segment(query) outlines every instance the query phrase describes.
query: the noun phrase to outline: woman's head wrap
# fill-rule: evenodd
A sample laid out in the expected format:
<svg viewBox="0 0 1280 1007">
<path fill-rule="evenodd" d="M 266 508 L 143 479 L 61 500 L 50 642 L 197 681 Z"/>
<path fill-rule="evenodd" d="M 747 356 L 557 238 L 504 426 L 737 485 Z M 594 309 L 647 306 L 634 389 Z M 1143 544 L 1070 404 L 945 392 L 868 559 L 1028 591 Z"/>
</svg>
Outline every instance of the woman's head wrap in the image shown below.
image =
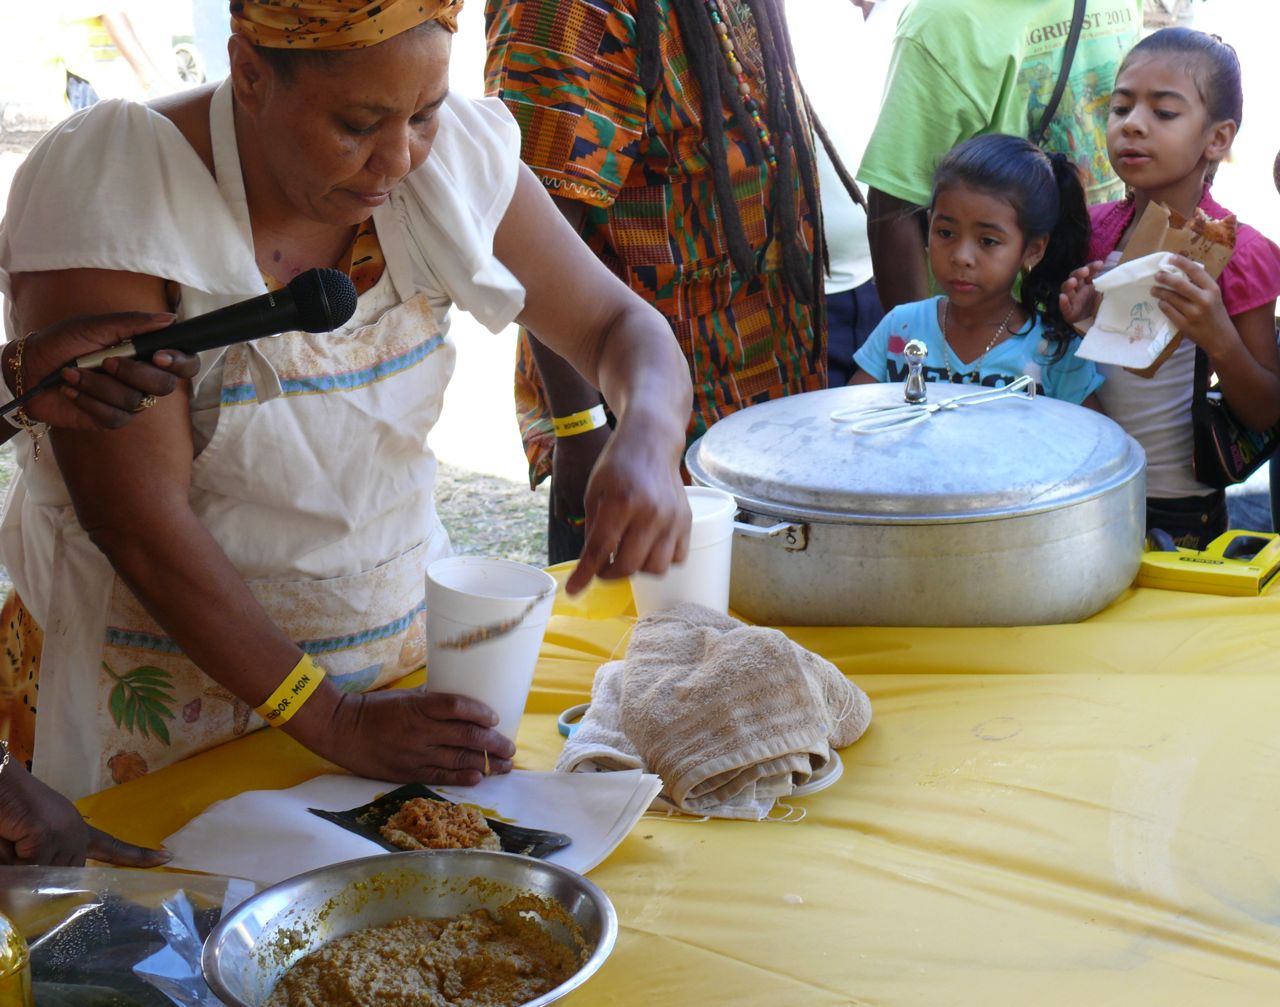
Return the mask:
<svg viewBox="0 0 1280 1007">
<path fill-rule="evenodd" d="M 335 50 L 364 48 L 378 44 L 428 21 L 436 20 L 452 33 L 457 31 L 457 15 L 463 5 L 463 0 L 376 0 L 372 2 L 357 0 L 232 0 L 230 7 L 233 32 L 244 36 L 255 45 L 270 48 L 308 50 Z"/>
</svg>

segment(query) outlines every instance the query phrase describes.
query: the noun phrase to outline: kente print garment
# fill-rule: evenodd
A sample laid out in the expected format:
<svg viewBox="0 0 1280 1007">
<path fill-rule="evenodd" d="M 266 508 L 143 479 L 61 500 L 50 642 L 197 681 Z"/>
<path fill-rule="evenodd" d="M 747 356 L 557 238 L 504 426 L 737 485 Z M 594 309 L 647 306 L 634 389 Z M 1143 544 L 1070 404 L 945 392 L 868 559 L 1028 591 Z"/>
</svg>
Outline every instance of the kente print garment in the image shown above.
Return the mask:
<svg viewBox="0 0 1280 1007">
<path fill-rule="evenodd" d="M 760 271 L 752 280 L 734 270 L 720 221 L 702 122 L 702 99 L 670 0 L 656 0 L 663 74 L 655 93 L 646 95 L 639 82 L 634 0 L 489 0 L 485 11 L 488 35 L 487 92 L 501 96 L 522 128 L 522 158 L 553 195 L 578 200 L 587 206 L 582 235 L 594 254 L 667 318 L 690 365 L 695 407 L 688 435 L 695 438 L 717 419 L 749 404 L 825 386 L 825 337 L 810 308 L 798 302 L 783 279 L 780 243 L 771 231 L 773 200 L 795 200 L 807 248 L 813 249 L 814 217 L 797 182 L 784 193 L 776 181 L 776 168 L 756 158 L 725 110 L 729 173 L 738 210 Z M 524 334 L 517 359 L 516 400 L 533 485 L 549 474 L 554 439 L 549 411 Z M 719 0 L 753 97 L 764 107 L 763 64 L 755 22 L 745 2 Z"/>
</svg>

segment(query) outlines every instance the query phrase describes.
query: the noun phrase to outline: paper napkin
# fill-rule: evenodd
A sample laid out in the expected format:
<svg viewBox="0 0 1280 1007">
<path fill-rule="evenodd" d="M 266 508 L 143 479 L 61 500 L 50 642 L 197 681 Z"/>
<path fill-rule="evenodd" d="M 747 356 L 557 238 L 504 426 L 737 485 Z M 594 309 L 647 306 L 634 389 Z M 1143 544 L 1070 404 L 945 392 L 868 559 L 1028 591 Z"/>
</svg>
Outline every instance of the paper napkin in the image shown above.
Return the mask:
<svg viewBox="0 0 1280 1007">
<path fill-rule="evenodd" d="M 1099 362 L 1139 369 L 1147 368 L 1159 357 L 1176 333 L 1174 327 L 1151 292 L 1156 274 L 1161 271 L 1181 275 L 1181 270 L 1172 265 L 1173 254 L 1165 252 L 1157 252 L 1122 264 L 1096 278 L 1093 285 L 1103 296 L 1099 310 L 1092 326 L 1077 349 L 1078 356 Z"/>
<path fill-rule="evenodd" d="M 360 805 L 396 788 L 398 784 L 330 774 L 286 790 L 248 792 L 215 804 L 164 841 L 174 855 L 168 867 L 248 878 L 266 886 L 322 866 L 387 852 L 377 844 L 310 813 L 309 808 L 338 811 Z M 604 860 L 631 830 L 663 786 L 658 776 L 637 771 L 594 774 L 566 774 L 515 770 L 509 774 L 488 777 L 474 787 L 433 786 L 433 790 L 453 801 L 475 805 L 517 825 L 566 833 L 573 839 L 571 845 L 545 858 L 584 874 Z"/>
</svg>

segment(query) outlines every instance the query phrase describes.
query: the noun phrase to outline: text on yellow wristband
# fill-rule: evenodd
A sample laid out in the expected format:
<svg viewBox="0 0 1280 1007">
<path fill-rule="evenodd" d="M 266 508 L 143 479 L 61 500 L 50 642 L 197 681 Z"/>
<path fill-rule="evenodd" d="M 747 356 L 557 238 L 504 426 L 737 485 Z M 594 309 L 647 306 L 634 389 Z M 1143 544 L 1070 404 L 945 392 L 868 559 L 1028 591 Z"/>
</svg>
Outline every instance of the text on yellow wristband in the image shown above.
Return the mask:
<svg viewBox="0 0 1280 1007">
<path fill-rule="evenodd" d="M 268 699 L 255 710 L 271 726 L 281 726 L 291 718 L 316 690 L 325 676 L 324 670 L 313 663 L 309 655 L 305 655 Z"/>
<path fill-rule="evenodd" d="M 588 409 L 562 417 L 553 417 L 553 424 L 555 436 L 559 438 L 572 436 L 600 428 L 606 425 L 607 419 L 604 406 L 600 404 Z"/>
</svg>

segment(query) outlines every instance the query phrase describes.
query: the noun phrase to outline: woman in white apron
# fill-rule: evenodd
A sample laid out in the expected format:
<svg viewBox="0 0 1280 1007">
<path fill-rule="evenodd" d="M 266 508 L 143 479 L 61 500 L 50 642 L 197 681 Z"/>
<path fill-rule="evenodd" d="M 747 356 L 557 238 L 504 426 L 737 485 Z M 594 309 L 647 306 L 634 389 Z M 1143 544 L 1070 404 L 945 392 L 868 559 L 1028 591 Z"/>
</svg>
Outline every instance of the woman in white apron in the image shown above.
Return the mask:
<svg viewBox="0 0 1280 1007">
<path fill-rule="evenodd" d="M 189 393 L 164 399 L 124 432 L 52 434 L 58 465 L 27 459 L 6 509 L 0 548 L 17 590 L 4 615 L 23 645 L 10 691 L 11 740 L 31 729 L 35 773 L 73 797 L 140 775 L 260 725 L 253 713 L 309 654 L 329 676 L 283 729 L 334 763 L 370 777 L 466 783 L 510 767 L 513 745 L 492 729 L 492 710 L 460 697 L 401 691 L 364 694 L 422 664 L 424 567 L 449 547 L 431 504 L 436 465 L 425 443 L 454 363 L 444 317 L 454 302 L 496 330 L 517 317 L 600 386 L 620 421 L 592 480 L 588 545 L 571 590 L 592 577 L 662 569 L 685 553 L 688 517 L 677 470 L 690 399 L 686 366 L 665 322 L 597 264 L 517 158 L 519 136 L 502 106 L 447 96 L 448 34 L 460 2 L 393 0 L 351 14 L 347 0 L 233 4 L 232 76 L 219 87 L 188 92 L 156 109 L 110 102 L 69 120 L 36 148 L 16 178 L 0 244 L 10 335 L 75 313 L 173 307 L 184 318 L 240 300 L 315 266 L 346 268 L 361 291 L 356 315 L 337 333 L 284 335 L 209 353 Z M 509 386 L 495 393 L 495 408 L 509 408 Z"/>
</svg>

